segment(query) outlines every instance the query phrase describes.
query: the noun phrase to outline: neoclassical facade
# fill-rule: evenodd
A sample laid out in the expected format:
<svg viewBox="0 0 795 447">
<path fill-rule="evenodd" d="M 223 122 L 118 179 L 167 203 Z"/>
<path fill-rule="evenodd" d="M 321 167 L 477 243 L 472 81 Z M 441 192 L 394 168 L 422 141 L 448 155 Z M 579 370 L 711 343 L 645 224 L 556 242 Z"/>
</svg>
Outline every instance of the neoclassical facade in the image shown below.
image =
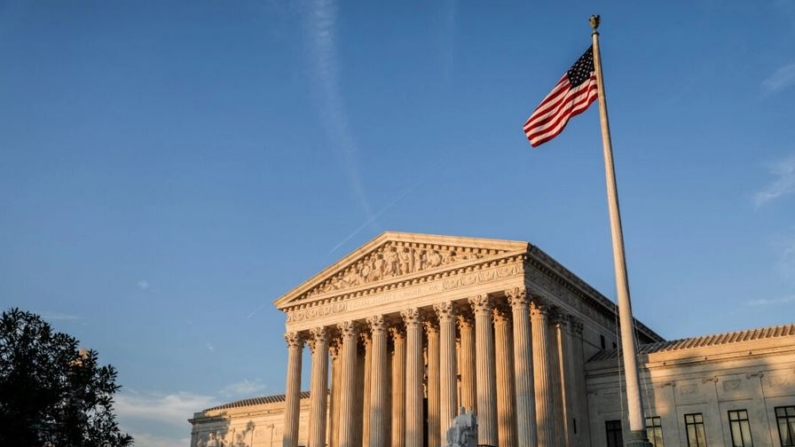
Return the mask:
<svg viewBox="0 0 795 447">
<path fill-rule="evenodd" d="M 536 247 L 524 242 L 395 233 L 384 233 L 275 301 L 275 306 L 286 314 L 288 358 L 283 447 L 298 447 L 301 362 L 303 348 L 311 349 L 311 372 L 308 447 L 438 447 L 446 444 L 445 432 L 461 407 L 475 411 L 479 421 L 478 444 L 488 446 L 575 445 L 579 438 L 588 436 L 588 410 L 585 389 L 584 360 L 604 348 L 615 346 L 617 330 L 614 304 Z M 663 341 L 657 334 L 637 322 L 640 343 Z"/>
<path fill-rule="evenodd" d="M 257 420 L 261 405 L 246 400 L 194 414 L 191 447 L 249 446 L 254 447 L 441 447 L 446 445 L 445 432 L 460 408 L 471 409 L 479 416 L 478 445 L 506 447 L 595 447 L 620 445 L 621 436 L 628 426 L 622 415 L 622 378 L 617 349 L 619 332 L 616 305 L 538 248 L 525 242 L 386 232 L 274 301 L 277 308 L 285 313 L 288 356 L 285 395 L 272 399 L 273 421 Z M 639 321 L 635 324 L 640 351 L 641 378 L 651 421 L 667 424 L 655 446 L 693 446 L 686 432 L 692 427 L 679 419 L 695 415 L 677 401 L 665 400 L 667 389 L 688 390 L 706 374 L 712 380 L 740 381 L 741 387 L 757 373 L 776 377 L 778 400 L 754 397 L 768 412 L 749 406 L 745 415 L 765 415 L 764 428 L 772 439 L 777 411 L 795 411 L 795 379 L 795 329 L 773 331 L 777 337 L 724 336 L 721 343 L 667 342 Z M 713 437 L 726 424 L 712 412 L 704 411 Z M 750 342 L 756 363 L 737 365 Z M 309 383 L 300 383 L 304 368 L 311 372 Z M 756 433 L 757 445 L 787 445 L 766 442 Z M 302 364 L 305 349 L 311 352 L 310 364 Z M 249 427 L 237 442 L 234 434 Z M 726 349 L 738 351 L 734 357 L 725 353 Z M 776 349 L 763 350 L 775 340 Z"/>
</svg>

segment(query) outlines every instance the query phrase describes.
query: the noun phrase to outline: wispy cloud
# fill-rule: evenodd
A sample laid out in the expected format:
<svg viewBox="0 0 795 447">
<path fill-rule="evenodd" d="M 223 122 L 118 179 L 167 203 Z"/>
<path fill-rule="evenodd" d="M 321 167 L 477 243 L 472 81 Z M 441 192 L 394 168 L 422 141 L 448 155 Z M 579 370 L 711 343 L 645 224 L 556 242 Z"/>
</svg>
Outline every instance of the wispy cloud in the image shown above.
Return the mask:
<svg viewBox="0 0 795 447">
<path fill-rule="evenodd" d="M 795 295 L 790 296 L 786 296 L 781 298 L 773 299 L 757 299 L 748 301 L 746 305 L 753 306 L 760 306 L 779 305 L 791 303 L 795 303 Z"/>
<path fill-rule="evenodd" d="M 366 220 L 350 234 L 341 241 L 330 250 L 329 254 L 333 253 L 365 228 L 381 215 L 391 208 L 397 203 L 408 195 L 427 180 L 433 172 L 438 172 L 438 169 L 442 164 L 430 170 L 422 177 L 412 184 L 402 192 L 393 200 L 373 215 Z"/>
<path fill-rule="evenodd" d="M 221 394 L 222 394 L 228 397 L 234 397 L 239 396 L 250 397 L 267 389 L 267 385 L 258 380 L 250 381 L 246 380 L 228 385 L 221 390 Z"/>
<path fill-rule="evenodd" d="M 769 77 L 763 81 L 761 86 L 764 93 L 767 94 L 773 94 L 791 86 L 795 85 L 795 63 L 791 63 L 781 67 Z"/>
<path fill-rule="evenodd" d="M 208 341 L 205 345 L 205 346 L 210 352 L 214 352 L 214 346 L 209 342 Z"/>
<path fill-rule="evenodd" d="M 59 313 L 42 313 L 41 316 L 44 320 L 51 321 L 62 321 L 77 320 L 83 318 L 75 315 Z"/>
<path fill-rule="evenodd" d="M 782 278 L 788 282 L 795 283 L 795 235 L 791 234 L 790 235 L 781 237 L 775 243 L 779 256 L 777 264 L 778 271 Z"/>
<path fill-rule="evenodd" d="M 191 417 L 194 413 L 218 404 L 220 400 L 214 396 L 187 393 L 163 394 L 151 393 L 121 392 L 115 398 L 114 408 L 119 417 L 129 420 L 150 421 L 155 421 L 176 427 L 185 428 L 187 418 Z"/>
<path fill-rule="evenodd" d="M 337 5 L 335 0 L 314 0 L 306 20 L 309 37 L 309 57 L 312 65 L 321 107 L 321 120 L 330 137 L 332 148 L 346 171 L 347 177 L 356 199 L 367 217 L 372 219 L 373 213 L 365 192 L 356 157 L 358 147 L 349 125 L 349 121 L 339 83 L 339 62 L 337 52 Z"/>
<path fill-rule="evenodd" d="M 190 441 L 184 436 L 191 431 L 187 421 L 195 413 L 228 401 L 232 398 L 251 397 L 266 389 L 267 385 L 259 381 L 242 380 L 224 387 L 213 395 L 198 394 L 185 392 L 169 393 L 142 393 L 134 391 L 124 390 L 117 394 L 114 400 L 115 411 L 119 418 L 121 429 L 134 437 L 136 445 L 159 447 L 186 447 Z"/>
<path fill-rule="evenodd" d="M 770 168 L 770 172 L 774 177 L 773 181 L 766 186 L 763 190 L 756 193 L 753 198 L 755 204 L 757 208 L 784 197 L 795 194 L 795 154 L 774 164 Z"/>
<path fill-rule="evenodd" d="M 146 290 L 150 288 L 150 284 L 147 279 L 142 279 L 137 282 L 137 286 L 142 290 Z"/>
</svg>

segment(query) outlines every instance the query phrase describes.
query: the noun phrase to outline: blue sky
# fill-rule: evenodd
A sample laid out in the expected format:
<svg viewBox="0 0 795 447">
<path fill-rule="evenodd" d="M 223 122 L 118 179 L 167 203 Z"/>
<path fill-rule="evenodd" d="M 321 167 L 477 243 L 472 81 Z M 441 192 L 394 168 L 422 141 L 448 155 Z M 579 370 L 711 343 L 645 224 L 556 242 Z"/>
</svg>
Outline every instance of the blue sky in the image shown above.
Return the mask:
<svg viewBox="0 0 795 447">
<path fill-rule="evenodd" d="M 16 306 L 44 315 L 57 329 L 74 335 L 119 369 L 117 407 L 121 422 L 144 446 L 186 446 L 191 414 L 219 402 L 283 392 L 286 354 L 282 337 L 284 318 L 270 303 L 279 296 L 385 230 L 532 241 L 611 298 L 615 290 L 597 107 L 574 119 L 559 137 L 533 151 L 521 131 L 522 122 L 590 43 L 589 15 L 602 14 L 602 52 L 635 315 L 668 339 L 794 322 L 795 284 L 795 3 L 785 0 L 662 2 L 390 2 L 270 0 L 259 2 L 0 2 L 0 307 Z"/>
</svg>

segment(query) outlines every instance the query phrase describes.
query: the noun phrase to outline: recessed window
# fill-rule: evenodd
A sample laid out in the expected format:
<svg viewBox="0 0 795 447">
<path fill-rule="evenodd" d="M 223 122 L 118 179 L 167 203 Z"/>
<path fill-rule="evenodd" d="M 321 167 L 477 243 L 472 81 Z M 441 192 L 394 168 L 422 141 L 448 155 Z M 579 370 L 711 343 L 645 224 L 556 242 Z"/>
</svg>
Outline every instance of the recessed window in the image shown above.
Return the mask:
<svg viewBox="0 0 795 447">
<path fill-rule="evenodd" d="M 795 446 L 795 406 L 788 406 L 784 407 L 776 407 L 775 410 L 781 446 L 784 447 L 790 447 Z"/>
<path fill-rule="evenodd" d="M 750 427 L 747 410 L 733 410 L 728 412 L 730 427 L 732 438 L 733 447 L 753 447 L 753 443 L 751 435 Z"/>
<path fill-rule="evenodd" d="M 646 421 L 647 439 L 652 443 L 653 447 L 664 447 L 662 433 L 661 418 L 657 416 L 647 417 Z"/>
<path fill-rule="evenodd" d="M 701 413 L 685 414 L 686 433 L 687 435 L 688 447 L 706 447 L 707 445 L 703 417 Z"/>
<path fill-rule="evenodd" d="M 605 423 L 607 439 L 607 447 L 623 447 L 623 440 L 622 429 L 620 420 L 614 420 L 612 421 L 606 421 Z"/>
<path fill-rule="evenodd" d="M 606 347 L 606 341 L 604 336 L 602 335 L 600 335 L 600 343 L 601 349 L 605 349 Z"/>
</svg>

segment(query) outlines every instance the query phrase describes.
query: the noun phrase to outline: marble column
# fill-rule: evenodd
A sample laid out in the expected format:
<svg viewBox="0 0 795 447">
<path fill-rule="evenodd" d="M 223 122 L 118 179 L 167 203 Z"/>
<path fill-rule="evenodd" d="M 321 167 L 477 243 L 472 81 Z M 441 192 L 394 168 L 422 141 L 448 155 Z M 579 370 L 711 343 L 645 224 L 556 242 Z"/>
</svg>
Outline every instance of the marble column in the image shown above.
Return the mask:
<svg viewBox="0 0 795 447">
<path fill-rule="evenodd" d="M 427 426 L 428 447 L 441 447 L 441 440 L 446 438 L 440 438 L 441 429 L 440 418 L 440 389 L 441 385 L 440 380 L 440 331 L 438 323 L 435 319 L 429 319 L 424 322 L 424 326 L 427 338 L 427 397 L 428 401 Z"/>
<path fill-rule="evenodd" d="M 326 447 L 326 427 L 328 380 L 328 334 L 326 328 L 318 327 L 310 330 L 312 338 L 310 346 L 312 353 L 312 361 L 310 395 L 310 405 L 308 447 Z"/>
<path fill-rule="evenodd" d="M 457 379 L 455 333 L 455 311 L 451 302 L 443 302 L 434 305 L 434 309 L 439 319 L 440 331 L 440 433 L 440 440 L 445 441 L 447 430 L 451 425 L 457 413 Z"/>
<path fill-rule="evenodd" d="M 499 447 L 516 447 L 515 439 L 516 435 L 515 402 L 514 362 L 512 328 L 511 321 L 511 312 L 507 303 L 501 302 L 494 309 L 495 355 L 496 364 L 497 414 Z"/>
<path fill-rule="evenodd" d="M 367 321 L 370 327 L 372 339 L 371 355 L 372 359 L 371 367 L 370 388 L 369 447 L 386 447 L 386 437 L 385 426 L 390 413 L 386 406 L 387 360 L 387 341 L 386 324 L 382 315 L 370 316 Z"/>
<path fill-rule="evenodd" d="M 565 365 L 567 360 L 564 357 L 564 349 L 567 344 L 564 339 L 566 328 L 566 315 L 560 312 L 559 309 L 553 309 L 550 315 L 551 327 L 552 331 L 551 338 L 550 352 L 552 383 L 555 407 L 554 414 L 555 415 L 557 447 L 565 447 L 570 445 L 568 429 L 567 413 L 568 399 L 572 396 L 567 396 L 564 372 L 567 369 Z"/>
<path fill-rule="evenodd" d="M 371 397 L 371 383 L 372 361 L 372 340 L 370 332 L 362 332 L 361 338 L 364 349 L 364 385 L 363 390 L 362 439 L 362 447 L 369 447 L 370 439 L 370 431 Z"/>
<path fill-rule="evenodd" d="M 356 407 L 357 360 L 358 352 L 358 329 L 353 321 L 339 323 L 338 328 L 342 336 L 341 375 L 339 409 L 339 447 L 358 447 L 354 445 L 356 437 L 355 432 L 358 421 L 354 411 Z"/>
<path fill-rule="evenodd" d="M 406 403 L 405 414 L 405 447 L 423 447 L 423 384 L 422 329 L 421 315 L 419 309 L 411 308 L 401 312 L 406 329 L 406 380 L 405 399 Z"/>
<path fill-rule="evenodd" d="M 401 324 L 388 328 L 394 344 L 394 351 L 392 367 L 392 394 L 391 403 L 392 407 L 391 430 L 391 443 L 392 447 L 405 447 L 405 429 L 406 405 L 405 387 L 406 383 L 405 379 L 406 367 L 406 335 L 404 329 Z"/>
<path fill-rule="evenodd" d="M 364 417 L 363 419 L 365 395 L 366 388 L 365 385 L 365 373 L 367 369 L 366 356 L 366 348 L 363 337 L 361 324 L 359 327 L 360 330 L 357 339 L 357 366 L 355 391 L 356 396 L 354 412 L 355 416 L 355 434 L 354 445 L 358 447 L 362 447 L 363 443 Z"/>
<path fill-rule="evenodd" d="M 583 324 L 581 320 L 571 315 L 569 321 L 569 332 L 570 342 L 568 370 L 570 374 L 566 376 L 571 378 L 571 383 L 573 388 L 572 397 L 572 423 L 574 426 L 572 432 L 573 445 L 582 444 L 590 440 L 590 430 L 586 384 L 585 379 L 585 365 L 583 338 Z"/>
<path fill-rule="evenodd" d="M 330 423 L 327 427 L 328 431 L 329 447 L 338 447 L 339 434 L 340 408 L 340 398 L 341 366 L 340 358 L 341 340 L 336 335 L 329 341 L 329 353 L 331 360 L 331 387 L 329 408 L 330 418 Z"/>
<path fill-rule="evenodd" d="M 492 302 L 488 295 L 484 294 L 468 298 L 475 314 L 476 337 L 478 345 L 476 352 L 476 365 L 478 381 L 477 388 L 478 415 L 478 445 L 497 446 L 498 442 L 496 400 L 496 379 L 495 370 L 494 339 L 492 327 Z"/>
<path fill-rule="evenodd" d="M 548 306 L 538 298 L 534 298 L 531 304 L 531 310 L 533 345 L 533 359 L 536 402 L 536 414 L 539 446 L 548 447 L 556 445 L 554 413 L 554 399 L 551 380 L 551 367 L 549 359 L 549 349 Z"/>
<path fill-rule="evenodd" d="M 459 368 L 461 379 L 461 400 L 460 405 L 467 410 L 473 410 L 477 414 L 477 406 L 475 348 L 475 336 L 474 317 L 470 310 L 458 309 L 457 321 L 460 334 L 460 361 Z"/>
<path fill-rule="evenodd" d="M 537 447 L 537 434 L 535 400 L 535 392 L 533 376 L 533 357 L 530 318 L 529 317 L 529 301 L 525 289 L 516 288 L 505 291 L 512 309 L 514 349 L 514 371 L 516 402 L 517 434 L 516 447 Z"/>
<path fill-rule="evenodd" d="M 285 395 L 285 406 L 283 444 L 284 447 L 298 447 L 299 420 L 300 418 L 300 396 L 301 380 L 302 358 L 304 341 L 300 333 L 294 332 L 288 332 L 285 336 L 288 348 L 288 356 L 287 381 Z"/>
</svg>

